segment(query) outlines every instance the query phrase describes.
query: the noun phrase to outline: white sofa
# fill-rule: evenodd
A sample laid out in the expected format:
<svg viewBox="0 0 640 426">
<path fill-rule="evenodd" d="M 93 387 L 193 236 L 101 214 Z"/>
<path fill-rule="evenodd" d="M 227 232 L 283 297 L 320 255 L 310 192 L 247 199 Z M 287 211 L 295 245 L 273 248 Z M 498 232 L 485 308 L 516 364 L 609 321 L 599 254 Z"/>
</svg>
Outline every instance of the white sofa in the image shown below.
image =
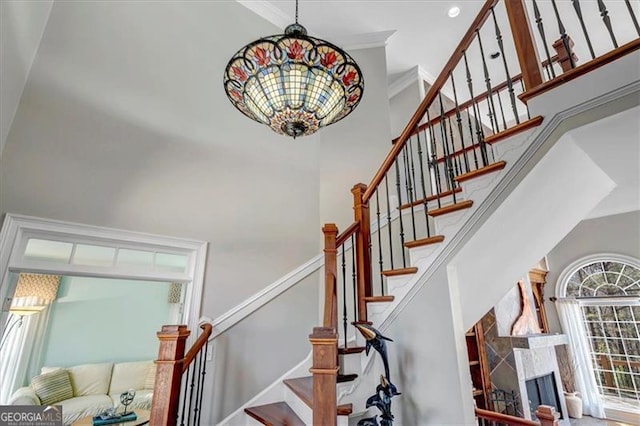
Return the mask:
<svg viewBox="0 0 640 426">
<path fill-rule="evenodd" d="M 18 389 L 9 400 L 9 405 L 62 405 L 63 423 L 67 426 L 82 417 L 96 415 L 110 408 L 121 408 L 120 393 L 133 388 L 136 392 L 133 403 L 127 408 L 150 409 L 156 368 L 152 360 L 132 362 L 87 364 L 64 368 L 56 367 L 43 367 L 40 375 L 33 378 L 29 386 Z M 61 395 L 64 399 L 56 401 Z"/>
</svg>

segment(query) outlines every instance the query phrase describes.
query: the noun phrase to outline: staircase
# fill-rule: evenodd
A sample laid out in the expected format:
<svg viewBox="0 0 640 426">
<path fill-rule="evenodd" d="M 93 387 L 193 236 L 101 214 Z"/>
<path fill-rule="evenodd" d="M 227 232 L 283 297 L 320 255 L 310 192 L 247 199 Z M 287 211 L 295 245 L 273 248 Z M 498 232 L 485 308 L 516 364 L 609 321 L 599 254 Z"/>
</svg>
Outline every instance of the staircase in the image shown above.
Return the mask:
<svg viewBox="0 0 640 426">
<path fill-rule="evenodd" d="M 503 203 L 552 149 L 560 136 L 554 136 L 567 120 L 594 111 L 640 90 L 637 77 L 631 76 L 630 86 L 612 79 L 595 93 L 579 93 L 570 106 L 558 105 L 557 109 L 535 106 L 534 96 L 560 90 L 562 84 L 580 77 L 601 79 L 603 65 L 633 71 L 634 60 L 619 61 L 640 49 L 640 28 L 632 40 L 596 57 L 579 64 L 565 33 L 560 33 L 557 54 L 551 57 L 545 40 L 546 61 L 535 55 L 536 36 L 528 30 L 544 21 L 535 1 L 532 5 L 536 21 L 528 20 L 526 5 L 522 0 L 488 0 L 409 122 L 369 185 L 354 185 L 354 223 L 339 234 L 335 224 L 325 224 L 325 299 L 323 323 L 309 335 L 313 350 L 308 357 L 220 424 L 309 425 L 348 425 L 378 413 L 365 410 L 365 402 L 378 384 L 382 368 L 377 356 L 364 354 L 365 341 L 352 324 L 368 324 L 403 342 L 413 330 L 398 328 L 399 318 L 406 327 L 422 300 L 430 303 L 427 310 L 443 309 L 441 342 L 434 333 L 433 338 L 451 358 L 450 362 L 432 366 L 432 374 L 449 374 L 458 389 L 468 386 L 468 395 L 443 393 L 442 400 L 460 401 L 455 410 L 462 412 L 454 420 L 451 413 L 429 415 L 433 422 L 474 422 L 469 375 L 458 351 L 464 343 L 464 333 L 514 282 L 496 283 L 489 296 L 477 300 L 472 310 L 468 295 L 476 293 L 469 286 L 468 271 L 452 267 L 464 257 L 464 249 L 476 235 L 480 227 Z M 496 37 L 502 58 L 513 50 L 517 56 L 517 71 L 505 60 L 499 67 L 485 63 L 481 37 L 489 33 Z M 421 361 L 398 359 L 390 343 L 392 380 L 412 381 L 406 370 Z M 585 209 L 608 189 L 595 187 L 593 199 L 584 200 Z M 482 63 L 470 67 L 469 60 L 478 46 Z M 511 31 L 500 28 L 502 15 L 507 15 Z M 415 406 L 417 396 L 404 394 L 398 398 L 410 398 Z M 404 416 L 403 423 L 414 424 L 416 420 Z M 423 371 L 415 380 L 429 376 Z M 501 34 L 511 32 L 507 40 Z"/>
</svg>

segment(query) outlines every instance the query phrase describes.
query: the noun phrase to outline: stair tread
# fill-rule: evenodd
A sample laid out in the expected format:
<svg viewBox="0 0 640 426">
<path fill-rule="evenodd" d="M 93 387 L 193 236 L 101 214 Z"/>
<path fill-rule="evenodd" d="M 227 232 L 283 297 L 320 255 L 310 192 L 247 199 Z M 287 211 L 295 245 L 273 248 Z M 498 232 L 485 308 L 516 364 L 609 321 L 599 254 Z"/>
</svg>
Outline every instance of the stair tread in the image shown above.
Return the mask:
<svg viewBox="0 0 640 426">
<path fill-rule="evenodd" d="M 473 171 L 458 176 L 454 179 L 459 183 L 487 174 L 503 169 L 506 165 L 506 161 L 499 161 L 489 165 Z"/>
<path fill-rule="evenodd" d="M 244 410 L 249 416 L 266 425 L 273 426 L 304 426 L 304 422 L 298 417 L 288 404 L 284 402 L 278 402 L 259 406 L 249 407 Z"/>
<path fill-rule="evenodd" d="M 313 398 L 313 376 L 306 376 L 297 378 L 283 380 L 284 384 L 292 390 L 304 403 L 310 407 L 312 406 Z M 352 411 L 352 404 L 343 404 L 338 406 L 338 415 L 349 415 Z"/>
<path fill-rule="evenodd" d="M 351 354 L 355 354 L 363 352 L 365 349 L 365 347 L 359 346 L 355 346 L 353 347 L 348 347 L 346 348 L 342 347 L 338 348 L 338 353 L 344 355 Z"/>
<path fill-rule="evenodd" d="M 442 235 L 436 235 L 438 236 L 434 236 L 426 238 L 408 242 L 404 243 L 405 247 L 410 248 L 420 247 L 423 246 L 442 242 L 446 238 Z"/>
<path fill-rule="evenodd" d="M 350 382 L 355 380 L 358 378 L 358 374 L 339 374 L 337 377 L 337 383 L 341 383 Z"/>
<path fill-rule="evenodd" d="M 450 196 L 454 193 L 458 193 L 462 191 L 462 188 L 458 187 L 453 190 L 450 190 L 426 197 L 426 202 L 430 202 L 439 199 L 437 198 L 442 198 Z M 407 203 L 400 206 L 400 209 L 404 209 L 415 206 L 424 205 L 425 199 L 421 199 L 411 202 L 413 203 Z"/>
<path fill-rule="evenodd" d="M 444 214 L 456 211 L 463 209 L 470 208 L 473 204 L 473 200 L 467 200 L 445 206 L 428 212 L 429 215 L 433 217 L 439 216 Z"/>
<path fill-rule="evenodd" d="M 530 119 L 510 128 L 503 131 L 486 137 L 485 139 L 485 143 L 492 144 L 505 139 L 510 136 L 514 135 L 540 125 L 543 121 L 543 116 L 537 116 Z"/>
<path fill-rule="evenodd" d="M 382 275 L 387 276 L 385 277 L 394 276 L 412 274 L 416 273 L 419 269 L 416 267 L 407 267 L 409 268 L 404 268 L 389 270 L 381 271 Z"/>
<path fill-rule="evenodd" d="M 394 296 L 390 295 L 386 295 L 382 296 L 372 296 L 364 297 L 365 302 L 375 303 L 384 302 L 391 302 L 394 300 Z"/>
</svg>

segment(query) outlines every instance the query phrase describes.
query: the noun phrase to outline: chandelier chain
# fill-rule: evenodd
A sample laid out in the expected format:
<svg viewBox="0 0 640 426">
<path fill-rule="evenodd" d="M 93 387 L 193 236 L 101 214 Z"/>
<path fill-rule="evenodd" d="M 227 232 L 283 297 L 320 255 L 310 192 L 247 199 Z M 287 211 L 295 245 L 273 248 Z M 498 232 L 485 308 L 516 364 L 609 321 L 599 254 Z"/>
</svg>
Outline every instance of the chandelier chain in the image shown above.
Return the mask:
<svg viewBox="0 0 640 426">
<path fill-rule="evenodd" d="M 298 24 L 298 0 L 296 0 L 295 15 L 295 23 Z"/>
</svg>

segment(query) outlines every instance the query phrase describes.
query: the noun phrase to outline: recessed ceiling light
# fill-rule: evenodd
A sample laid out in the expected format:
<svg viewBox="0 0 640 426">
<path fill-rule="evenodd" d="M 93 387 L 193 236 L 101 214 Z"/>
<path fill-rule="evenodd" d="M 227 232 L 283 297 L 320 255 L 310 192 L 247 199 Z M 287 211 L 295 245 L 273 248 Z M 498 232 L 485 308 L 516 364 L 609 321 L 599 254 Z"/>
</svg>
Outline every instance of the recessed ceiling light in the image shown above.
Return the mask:
<svg viewBox="0 0 640 426">
<path fill-rule="evenodd" d="M 458 16 L 459 15 L 461 10 L 460 9 L 458 6 L 454 6 L 450 8 L 447 13 L 450 18 L 454 18 Z"/>
</svg>

